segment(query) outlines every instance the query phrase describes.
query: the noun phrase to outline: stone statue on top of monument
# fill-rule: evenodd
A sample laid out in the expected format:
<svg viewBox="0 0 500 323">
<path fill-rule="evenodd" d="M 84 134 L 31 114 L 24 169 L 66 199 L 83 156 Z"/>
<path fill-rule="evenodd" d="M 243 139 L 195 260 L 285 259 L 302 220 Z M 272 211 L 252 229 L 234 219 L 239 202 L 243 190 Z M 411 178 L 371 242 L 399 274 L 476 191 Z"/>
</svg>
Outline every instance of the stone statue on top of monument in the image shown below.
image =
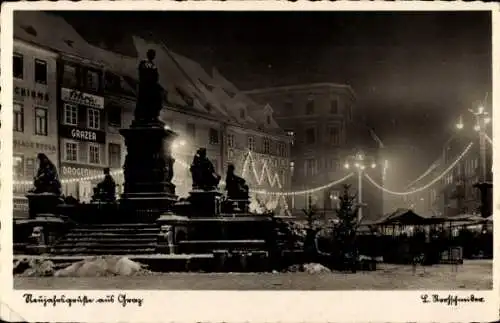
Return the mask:
<svg viewBox="0 0 500 323">
<path fill-rule="evenodd" d="M 162 102 L 163 90 L 159 83 L 159 75 L 157 67 L 154 62 L 156 52 L 152 49 L 147 50 L 147 59 L 141 61 L 138 67 L 139 77 L 138 93 L 135 112 L 134 114 L 136 123 L 145 124 L 156 124 L 160 123 L 159 119 L 159 115 L 162 108 Z"/>
<path fill-rule="evenodd" d="M 249 197 L 249 188 L 244 178 L 240 177 L 235 174 L 235 167 L 233 164 L 229 164 L 227 168 L 226 179 L 225 181 L 226 183 L 227 198 L 233 200 L 247 200 Z"/>
<path fill-rule="evenodd" d="M 221 177 L 217 174 L 213 165 L 206 155 L 206 148 L 199 148 L 196 154 L 193 159 L 190 169 L 192 176 L 192 185 L 193 189 L 195 189 L 207 191 L 216 190 L 218 186 Z"/>
<path fill-rule="evenodd" d="M 38 153 L 37 157 L 39 165 L 36 175 L 34 178 L 34 188 L 29 192 L 34 193 L 51 193 L 60 196 L 61 194 L 61 185 L 56 167 L 44 153 Z"/>
</svg>

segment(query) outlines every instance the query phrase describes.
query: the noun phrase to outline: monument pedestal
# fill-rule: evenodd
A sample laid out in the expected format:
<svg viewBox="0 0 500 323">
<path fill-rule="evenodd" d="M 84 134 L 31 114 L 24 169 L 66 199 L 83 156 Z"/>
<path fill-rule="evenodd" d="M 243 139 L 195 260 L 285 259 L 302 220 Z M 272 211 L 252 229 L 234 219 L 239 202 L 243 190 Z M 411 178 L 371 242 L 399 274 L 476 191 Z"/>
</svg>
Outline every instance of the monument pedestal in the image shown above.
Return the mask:
<svg viewBox="0 0 500 323">
<path fill-rule="evenodd" d="M 222 193 L 216 190 L 209 191 L 199 190 L 194 190 L 189 193 L 190 195 L 188 199 L 190 203 L 191 207 L 191 216 L 198 217 L 214 216 L 220 213 L 221 209 L 220 211 Z"/>
<path fill-rule="evenodd" d="M 172 131 L 166 128 L 162 122 L 147 123 L 134 121 L 129 129 L 121 129 L 120 133 L 124 137 L 127 148 L 127 153 L 124 166 L 124 192 L 121 196 L 120 206 L 125 213 L 141 216 L 146 215 L 154 217 L 167 210 L 176 202 L 175 185 L 170 182 L 173 176 L 173 165 L 174 161 L 171 155 L 171 145 L 177 135 Z"/>
</svg>

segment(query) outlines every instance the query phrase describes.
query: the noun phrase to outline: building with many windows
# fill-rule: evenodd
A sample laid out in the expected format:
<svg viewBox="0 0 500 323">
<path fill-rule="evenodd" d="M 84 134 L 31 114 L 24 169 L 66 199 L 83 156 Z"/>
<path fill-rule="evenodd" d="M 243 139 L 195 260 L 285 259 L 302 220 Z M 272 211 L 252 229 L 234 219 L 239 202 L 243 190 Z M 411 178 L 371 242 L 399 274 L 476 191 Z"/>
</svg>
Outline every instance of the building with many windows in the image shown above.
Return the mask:
<svg viewBox="0 0 500 323">
<path fill-rule="evenodd" d="M 275 122 L 271 106 L 254 103 L 215 70 L 208 74 L 198 63 L 172 51 L 162 44 L 149 42 L 137 37 L 131 39 L 138 56 L 125 56 L 118 54 L 111 49 L 94 46 L 81 37 L 75 29 L 63 19 L 55 15 L 39 12 L 18 12 L 14 25 L 28 26 L 35 31 L 29 35 L 22 35 L 26 41 L 44 48 L 50 48 L 60 56 L 57 68 L 52 67 L 59 80 L 54 100 L 57 106 L 59 129 L 51 138 L 59 149 L 58 157 L 64 193 L 86 201 L 90 199 L 93 187 L 99 181 L 104 167 L 110 167 L 118 184 L 124 182 L 121 172 L 126 150 L 119 129 L 128 127 L 132 121 L 135 104 L 138 62 L 150 47 L 157 51 L 156 63 L 160 74 L 160 84 L 164 91 L 164 107 L 159 118 L 180 135 L 173 147 L 175 160 L 173 181 L 178 195 L 185 198 L 191 188 L 191 178 L 189 167 L 197 148 L 205 147 L 212 162 L 224 180 L 226 166 L 230 163 L 235 164 L 236 172 L 247 180 L 251 188 L 260 192 L 257 198 L 272 208 L 279 206 L 284 209 L 288 206 L 287 201 L 264 193 L 268 191 L 290 191 L 290 169 L 289 152 L 291 140 Z M 55 38 L 47 26 L 57 29 L 59 34 Z"/>
<path fill-rule="evenodd" d="M 57 88 L 56 67 L 57 53 L 26 42 L 16 38 L 14 42 L 13 65 L 14 86 L 13 119 L 13 180 L 23 183 L 31 183 L 36 172 L 37 162 L 36 158 L 38 153 L 43 153 L 58 166 L 59 162 L 59 153 L 57 135 Z M 30 186 L 22 184 L 14 186 L 14 195 L 23 195 Z M 28 28 L 18 28 L 18 33 L 28 34 L 32 31 Z"/>
<path fill-rule="evenodd" d="M 348 161 L 352 161 L 352 156 L 361 150 L 374 161 L 378 161 L 378 151 L 380 144 L 373 131 L 353 117 L 353 111 L 356 100 L 355 94 L 350 86 L 328 83 L 321 83 L 258 89 L 244 92 L 250 97 L 261 104 L 270 104 L 274 110 L 276 121 L 289 135 L 293 141 L 291 152 L 294 169 L 292 179 L 292 189 L 301 191 L 321 186 L 346 176 L 353 169 L 346 169 L 342 166 Z M 322 209 L 331 210 L 337 206 L 337 198 L 341 193 L 343 184 L 350 184 L 357 189 L 357 181 L 355 177 L 348 181 L 311 194 L 313 204 Z M 363 193 L 364 201 L 367 205 L 365 214 L 367 218 L 379 215 L 382 211 L 382 195 L 380 191 L 364 181 Z M 307 206 L 310 195 L 307 194 L 293 198 L 292 203 L 294 209 L 301 209 Z M 380 169 L 369 170 L 370 176 L 380 182 Z"/>
</svg>

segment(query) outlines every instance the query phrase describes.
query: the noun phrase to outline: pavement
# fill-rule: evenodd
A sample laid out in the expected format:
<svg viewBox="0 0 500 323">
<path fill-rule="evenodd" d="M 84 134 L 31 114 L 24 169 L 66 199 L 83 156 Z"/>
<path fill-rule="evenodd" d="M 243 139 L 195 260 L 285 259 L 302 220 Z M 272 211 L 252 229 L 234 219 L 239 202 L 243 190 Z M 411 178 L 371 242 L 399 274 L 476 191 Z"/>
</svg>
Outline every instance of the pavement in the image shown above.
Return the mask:
<svg viewBox="0 0 500 323">
<path fill-rule="evenodd" d="M 105 290 L 127 289 L 158 290 L 303 290 L 416 290 L 421 289 L 444 290 L 481 290 L 492 289 L 492 260 L 469 260 L 457 266 L 455 271 L 452 265 L 437 265 L 423 268 L 419 266 L 414 274 L 411 266 L 384 264 L 380 264 L 375 272 L 342 273 L 337 272 L 317 274 L 297 273 L 157 273 L 146 276 L 82 277 L 14 277 L 14 289 L 69 289 L 92 290 L 96 289 Z"/>
</svg>

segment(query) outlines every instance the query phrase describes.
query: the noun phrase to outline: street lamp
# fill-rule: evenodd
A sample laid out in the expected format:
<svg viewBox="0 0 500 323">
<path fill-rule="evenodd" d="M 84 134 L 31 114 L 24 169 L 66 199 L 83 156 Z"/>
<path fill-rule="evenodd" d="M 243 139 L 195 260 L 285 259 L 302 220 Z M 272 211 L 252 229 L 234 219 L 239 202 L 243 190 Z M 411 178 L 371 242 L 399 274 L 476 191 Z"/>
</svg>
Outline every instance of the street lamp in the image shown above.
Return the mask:
<svg viewBox="0 0 500 323">
<path fill-rule="evenodd" d="M 480 154 L 480 181 L 486 181 L 487 164 L 486 163 L 486 138 L 487 134 L 486 131 L 487 125 L 491 123 L 491 118 L 488 113 L 485 109 L 483 105 L 479 105 L 476 110 L 471 109 L 467 110 L 474 116 L 475 123 L 473 127 L 474 131 L 478 132 L 479 136 Z M 459 121 L 456 125 L 456 129 L 461 130 L 465 127 L 461 115 Z"/>
<path fill-rule="evenodd" d="M 362 192 L 363 174 L 368 164 L 373 170 L 377 166 L 375 162 L 369 163 L 366 162 L 366 157 L 363 152 L 359 152 L 353 156 L 349 157 L 353 162 L 354 167 L 357 169 L 358 179 L 358 203 L 359 207 L 358 214 L 358 222 L 362 221 L 362 205 L 363 207 Z M 344 168 L 349 169 L 352 165 L 348 162 L 344 163 Z"/>
</svg>

